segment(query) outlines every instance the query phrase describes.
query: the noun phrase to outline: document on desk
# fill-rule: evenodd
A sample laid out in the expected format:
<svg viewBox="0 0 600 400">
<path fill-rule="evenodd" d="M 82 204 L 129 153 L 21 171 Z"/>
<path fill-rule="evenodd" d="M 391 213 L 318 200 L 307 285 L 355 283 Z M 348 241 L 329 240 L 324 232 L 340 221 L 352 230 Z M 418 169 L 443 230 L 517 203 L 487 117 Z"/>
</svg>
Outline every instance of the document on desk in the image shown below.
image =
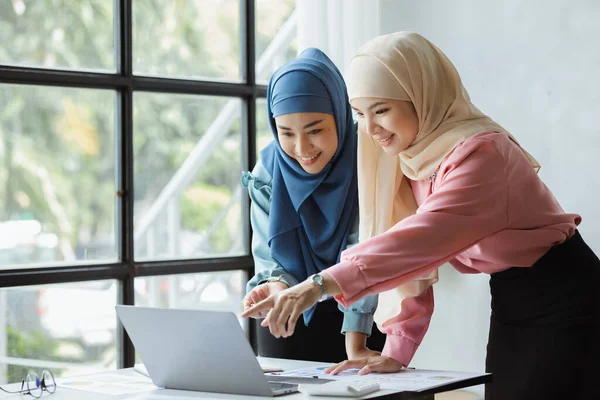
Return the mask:
<svg viewBox="0 0 600 400">
<path fill-rule="evenodd" d="M 486 374 L 478 373 L 409 369 L 405 369 L 396 373 L 373 373 L 366 375 L 358 375 L 358 369 L 351 369 L 344 371 L 337 375 L 330 375 L 322 372 L 329 366 L 324 366 L 320 367 L 312 367 L 295 369 L 277 373 L 270 373 L 265 375 L 271 375 L 297 377 L 309 377 L 338 380 L 349 379 L 355 380 L 360 379 L 375 379 L 379 384 L 381 389 L 385 389 L 401 391 L 422 391 L 456 382 L 478 377 Z"/>
<path fill-rule="evenodd" d="M 149 378 L 137 374 L 134 376 L 125 376 L 120 374 L 110 373 L 87 375 L 71 378 L 63 378 L 57 379 L 57 386 L 77 390 L 117 396 L 155 391 L 161 389 L 153 384 Z"/>
</svg>

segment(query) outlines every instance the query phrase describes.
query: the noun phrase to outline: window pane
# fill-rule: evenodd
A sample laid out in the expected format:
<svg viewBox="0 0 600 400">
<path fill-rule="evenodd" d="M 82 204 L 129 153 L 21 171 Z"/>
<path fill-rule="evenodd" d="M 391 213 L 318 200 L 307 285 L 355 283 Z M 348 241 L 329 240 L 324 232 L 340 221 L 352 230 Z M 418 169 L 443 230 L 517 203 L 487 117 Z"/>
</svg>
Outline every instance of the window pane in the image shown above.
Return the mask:
<svg viewBox="0 0 600 400">
<path fill-rule="evenodd" d="M 241 303 L 247 278 L 243 271 L 220 271 L 191 274 L 160 276 L 139 278 L 135 278 L 135 304 L 139 306 L 169 308 L 198 309 L 233 312 L 239 314 L 242 310 Z"/>
<path fill-rule="evenodd" d="M 115 238 L 115 93 L 111 91 L 14 85 L 0 85 L 0 185 L 0 263 L 3 267 L 43 263 L 72 263 L 82 260 L 113 260 L 117 258 Z"/>
<path fill-rule="evenodd" d="M 66 69 L 104 70 L 115 71 L 114 1 L 100 0 L 80 0 L 76 1 L 56 0 L 31 1 L 21 0 L 0 0 L 0 35 L 3 39 L 0 43 L 0 64 Z"/>
<path fill-rule="evenodd" d="M 273 72 L 284 63 L 296 57 L 297 52 L 296 39 L 297 35 L 295 10 L 296 6 L 296 0 L 256 0 L 255 4 L 256 10 L 255 14 L 256 38 L 256 78 L 257 82 L 264 83 L 268 82 Z"/>
<path fill-rule="evenodd" d="M 175 1 L 153 0 L 133 0 L 133 68 L 135 74 L 184 78 L 218 79 L 239 81 L 241 77 L 240 50 L 240 0 L 185 0 Z"/>
<path fill-rule="evenodd" d="M 256 108 L 256 127 L 257 125 L 256 134 L 256 140 L 257 160 L 261 159 L 260 158 L 260 153 L 274 138 L 271 128 L 268 121 L 267 112 L 266 108 L 267 104 L 266 99 L 257 99 Z"/>
<path fill-rule="evenodd" d="M 31 370 L 39 373 L 43 369 L 50 369 L 56 377 L 112 369 L 116 368 L 117 350 L 115 338 L 116 328 L 116 316 L 114 307 L 116 303 L 118 287 L 116 281 L 107 280 L 72 284 L 61 284 L 0 289 L 0 342 L 5 345 L 0 347 L 0 383 L 18 382 Z"/>
<path fill-rule="evenodd" d="M 136 93 L 134 99 L 135 221 L 135 255 L 137 259 L 178 258 L 197 258 L 246 254 L 246 246 L 242 235 L 241 172 L 241 100 L 221 97 Z"/>
</svg>

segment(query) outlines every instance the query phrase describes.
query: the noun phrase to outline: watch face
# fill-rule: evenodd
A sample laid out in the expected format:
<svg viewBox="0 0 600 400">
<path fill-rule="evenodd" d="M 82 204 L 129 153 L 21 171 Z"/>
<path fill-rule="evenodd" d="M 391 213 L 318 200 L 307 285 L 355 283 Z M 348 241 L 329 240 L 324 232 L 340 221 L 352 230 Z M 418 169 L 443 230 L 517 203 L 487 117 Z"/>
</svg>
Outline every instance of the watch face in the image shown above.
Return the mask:
<svg viewBox="0 0 600 400">
<path fill-rule="evenodd" d="M 312 278 L 313 282 L 317 283 L 318 285 L 322 285 L 323 283 L 323 279 L 321 275 L 317 274 L 314 274 Z"/>
</svg>

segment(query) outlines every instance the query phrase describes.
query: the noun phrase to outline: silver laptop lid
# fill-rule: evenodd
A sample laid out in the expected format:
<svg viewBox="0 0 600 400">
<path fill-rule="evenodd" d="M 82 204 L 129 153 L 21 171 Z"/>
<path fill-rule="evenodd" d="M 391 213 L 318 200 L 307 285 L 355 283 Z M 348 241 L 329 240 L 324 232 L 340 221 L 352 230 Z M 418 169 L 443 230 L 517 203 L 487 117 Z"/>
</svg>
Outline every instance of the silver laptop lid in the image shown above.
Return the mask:
<svg viewBox="0 0 600 400">
<path fill-rule="evenodd" d="M 154 384 L 165 388 L 223 393 L 269 396 L 273 394 L 241 326 L 233 313 L 196 310 L 162 309 L 117 305 L 116 310 L 118 316 L 125 328 L 142 359 Z"/>
</svg>

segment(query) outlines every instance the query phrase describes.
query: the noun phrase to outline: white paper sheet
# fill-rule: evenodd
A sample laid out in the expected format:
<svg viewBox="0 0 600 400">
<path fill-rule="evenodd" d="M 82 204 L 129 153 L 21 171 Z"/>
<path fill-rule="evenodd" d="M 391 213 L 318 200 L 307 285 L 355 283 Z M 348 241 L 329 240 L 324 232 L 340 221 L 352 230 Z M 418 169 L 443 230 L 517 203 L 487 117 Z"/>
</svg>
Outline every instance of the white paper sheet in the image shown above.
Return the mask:
<svg viewBox="0 0 600 400">
<path fill-rule="evenodd" d="M 154 385 L 150 379 L 140 375 L 132 376 L 128 376 L 112 373 L 106 373 L 104 374 L 99 374 L 76 377 L 70 379 L 64 378 L 57 380 L 57 386 L 70 389 L 104 394 L 116 396 L 148 392 L 161 389 Z"/>
<path fill-rule="evenodd" d="M 358 369 L 352 369 L 344 371 L 336 376 L 322 373 L 328 366 L 321 367 L 293 369 L 278 373 L 271 373 L 266 375 L 288 376 L 295 377 L 313 377 L 325 379 L 344 380 L 342 379 L 363 380 L 376 380 L 380 385 L 381 389 L 387 389 L 401 391 L 422 391 L 451 383 L 481 376 L 486 374 L 476 373 L 445 371 L 419 370 L 417 369 L 404 369 L 400 372 L 382 374 L 374 373 L 366 375 L 358 375 Z"/>
</svg>

